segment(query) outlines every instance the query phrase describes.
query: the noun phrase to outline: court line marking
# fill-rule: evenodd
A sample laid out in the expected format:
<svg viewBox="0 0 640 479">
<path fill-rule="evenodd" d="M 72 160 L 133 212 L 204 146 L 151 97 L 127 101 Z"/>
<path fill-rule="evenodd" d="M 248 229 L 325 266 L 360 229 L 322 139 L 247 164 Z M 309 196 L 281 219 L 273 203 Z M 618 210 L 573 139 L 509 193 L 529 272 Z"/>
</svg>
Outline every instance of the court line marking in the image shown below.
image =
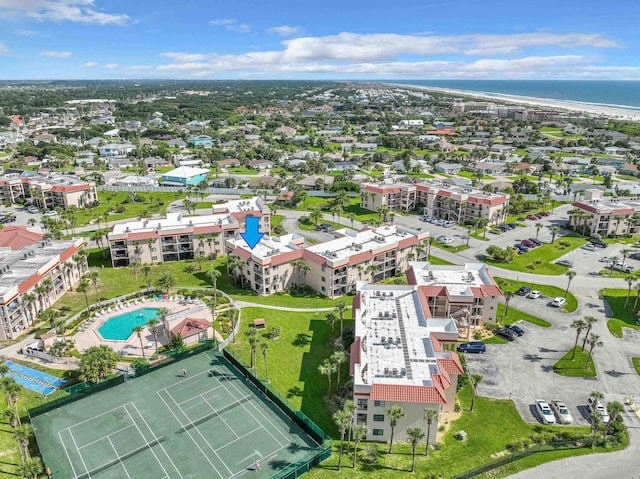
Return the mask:
<svg viewBox="0 0 640 479">
<path fill-rule="evenodd" d="M 290 443 L 291 441 L 289 437 L 288 437 L 281 431 L 275 425 L 267 416 L 254 405 L 254 410 L 262 416 L 275 430 L 279 432 L 282 437 Z M 252 416 L 256 422 L 264 427 L 264 424 L 257 419 L 247 408 L 246 403 L 243 403 L 242 406 L 248 414 Z M 270 436 L 274 439 L 279 446 L 285 446 L 279 442 L 267 427 L 264 428 Z M 231 382 L 230 386 L 238 393 L 242 393 L 242 391 L 237 387 L 228 379 L 224 381 Z M 231 392 L 224 384 L 223 386 L 228 391 L 226 392 Z M 221 380 L 219 384 L 223 384 Z"/>
<path fill-rule="evenodd" d="M 69 431 L 69 434 L 72 439 L 72 440 L 80 458 L 83 466 L 85 469 L 88 479 L 92 478 L 91 477 L 89 470 L 87 467 L 81 452 L 80 451 L 73 435 L 72 431 Z"/>
<path fill-rule="evenodd" d="M 192 441 L 196 446 L 201 453 L 209 463 L 213 469 L 221 479 L 224 477 L 211 462 L 208 457 L 200 447 L 200 446 L 194 439 L 189 431 L 185 427 L 180 420 L 176 415 L 173 410 L 167 403 L 160 393 L 160 391 L 164 391 L 169 395 L 171 394 L 164 388 L 155 392 L 160 398 L 166 407 L 174 417 L 178 423 L 181 427 L 185 428 L 185 431 Z M 182 414 L 185 412 L 181 410 Z"/>
<path fill-rule="evenodd" d="M 109 437 L 107 435 L 107 439 L 113 450 L 119 463 L 122 467 L 125 473 L 129 479 L 131 479 L 131 477 L 128 472 L 121 459 L 115 447 Z"/>
<path fill-rule="evenodd" d="M 204 436 L 200 430 L 194 425 L 194 421 L 190 420 L 188 415 L 185 412 L 175 401 L 171 393 L 167 391 L 167 393 L 172 401 L 182 413 L 196 431 L 209 448 L 223 465 L 227 469 L 230 474 L 234 474 L 227 465 L 225 461 L 219 456 L 215 448 L 213 448 L 209 442 Z M 200 418 L 196 420 L 200 420 Z"/>
<path fill-rule="evenodd" d="M 209 402 L 204 396 L 205 395 L 200 395 L 205 402 L 217 415 L 223 422 L 227 427 L 236 437 L 236 438 L 240 437 L 238 435 L 233 428 L 232 429 L 222 416 Z"/>
<path fill-rule="evenodd" d="M 59 438 L 72 469 L 73 475 L 74 477 L 78 477 L 77 476 L 73 462 L 71 460 L 64 441 L 63 440 L 61 434 L 64 430 L 59 430 L 58 433 Z"/>
<path fill-rule="evenodd" d="M 125 427 L 108 434 L 88 443 L 84 444 L 78 448 L 79 450 L 86 447 L 98 442 L 102 441 L 110 436 L 118 433 L 134 426 L 134 424 L 131 424 Z"/>
<path fill-rule="evenodd" d="M 94 421 L 97 418 L 110 413 L 118 409 L 123 408 L 128 404 L 132 404 L 129 402 L 114 408 L 110 410 L 94 416 L 90 418 L 83 421 L 81 421 L 70 426 L 62 430 L 63 431 L 69 429 L 71 429 L 75 427 L 90 421 Z"/>
<path fill-rule="evenodd" d="M 131 415 L 126 407 L 125 410 L 130 419 L 133 423 L 141 437 L 147 447 L 151 452 L 158 463 L 164 472 L 165 476 L 168 476 L 168 474 L 162 463 L 157 456 L 155 452 L 150 445 L 150 444 L 146 439 L 139 427 L 138 427 L 136 422 Z M 157 439 L 155 436 L 152 431 L 152 434 L 157 441 Z"/>
<path fill-rule="evenodd" d="M 177 404 L 181 405 L 194 399 L 214 391 L 221 388 L 221 386 L 219 385 L 211 389 L 204 391 L 198 395 L 185 400 L 178 403 Z M 176 402 L 175 400 L 174 398 L 174 402 Z M 170 391 L 166 391 L 169 392 L 170 394 Z"/>
<path fill-rule="evenodd" d="M 175 470 L 178 474 L 181 479 L 183 479 L 183 477 L 180 472 L 180 471 L 164 448 L 163 444 L 159 441 L 153 430 L 149 425 L 144 417 L 140 412 L 135 404 L 136 403 L 131 403 L 140 417 L 142 421 L 150 432 L 155 441 L 156 441 Z M 169 477 L 171 476 L 166 476 Z"/>
</svg>

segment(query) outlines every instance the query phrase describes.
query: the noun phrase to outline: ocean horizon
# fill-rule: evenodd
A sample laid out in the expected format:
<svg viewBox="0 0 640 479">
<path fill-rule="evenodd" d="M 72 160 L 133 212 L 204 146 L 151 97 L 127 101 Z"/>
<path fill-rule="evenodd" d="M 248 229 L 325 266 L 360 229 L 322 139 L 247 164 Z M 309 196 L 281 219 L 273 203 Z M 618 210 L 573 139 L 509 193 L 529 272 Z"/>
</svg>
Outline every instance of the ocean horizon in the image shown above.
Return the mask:
<svg viewBox="0 0 640 479">
<path fill-rule="evenodd" d="M 384 82 L 427 87 L 432 87 L 471 91 L 491 95 L 511 95 L 572 102 L 629 109 L 634 110 L 640 110 L 640 81 L 583 80 L 388 80 Z"/>
</svg>

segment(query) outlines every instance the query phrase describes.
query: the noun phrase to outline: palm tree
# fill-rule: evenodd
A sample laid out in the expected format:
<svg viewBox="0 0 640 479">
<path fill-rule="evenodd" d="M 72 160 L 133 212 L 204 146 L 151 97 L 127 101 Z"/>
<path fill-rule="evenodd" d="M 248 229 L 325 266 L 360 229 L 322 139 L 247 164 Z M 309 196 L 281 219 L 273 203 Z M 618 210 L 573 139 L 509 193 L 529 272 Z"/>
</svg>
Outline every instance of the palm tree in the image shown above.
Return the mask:
<svg viewBox="0 0 640 479">
<path fill-rule="evenodd" d="M 479 374 L 472 374 L 470 380 L 471 378 L 472 395 L 472 399 L 471 404 L 470 411 L 473 411 L 474 407 L 475 398 L 477 394 L 477 389 L 478 385 L 482 382 L 483 376 Z"/>
<path fill-rule="evenodd" d="M 265 368 L 265 380 L 268 384 L 269 382 L 267 357 L 267 355 L 269 347 L 269 343 L 264 342 L 260 344 L 260 347 L 262 352 Z"/>
<path fill-rule="evenodd" d="M 536 240 L 538 237 L 540 229 L 543 227 L 543 224 L 539 222 L 537 222 L 536 224 L 535 222 L 536 234 Z"/>
<path fill-rule="evenodd" d="M 21 425 L 21 418 L 24 412 L 24 408 L 18 403 L 13 403 L 8 405 L 6 409 L 3 413 L 5 416 L 9 418 L 9 422 L 12 428 L 16 428 Z"/>
<path fill-rule="evenodd" d="M 568 281 L 566 289 L 564 295 L 564 297 L 565 299 L 569 291 L 569 287 L 573 278 L 578 274 L 575 271 L 571 270 L 570 270 L 565 273 L 565 275 L 568 277 Z"/>
<path fill-rule="evenodd" d="M 509 307 L 509 303 L 512 298 L 514 297 L 515 293 L 512 291 L 508 290 L 504 292 L 505 306 L 503 316 L 503 321 L 507 316 Z"/>
<path fill-rule="evenodd" d="M 425 437 L 424 431 L 419 427 L 412 428 L 408 428 L 406 432 L 407 437 L 412 447 L 412 460 L 410 473 L 415 473 L 415 461 L 416 449 L 419 441 Z"/>
<path fill-rule="evenodd" d="M 636 277 L 630 276 L 626 276 L 625 279 L 628 285 L 628 291 L 624 306 L 626 309 L 630 296 L 632 287 L 635 282 Z"/>
<path fill-rule="evenodd" d="M 36 299 L 36 295 L 35 295 L 31 293 L 27 293 L 22 296 L 22 301 L 26 308 L 27 315 L 30 323 L 33 323 L 33 316 L 34 318 L 33 310 L 33 306 L 35 303 Z"/>
<path fill-rule="evenodd" d="M 350 426 L 351 422 L 351 413 L 344 409 L 342 409 L 333 414 L 333 418 L 334 422 L 337 426 L 340 434 L 340 439 L 339 458 L 337 468 L 337 472 L 341 471 L 341 461 L 343 453 L 344 438 L 346 432 Z"/>
<path fill-rule="evenodd" d="M 389 417 L 389 423 L 391 431 L 389 446 L 388 450 L 388 454 L 392 454 L 392 448 L 394 436 L 394 431 L 396 426 L 399 421 L 403 419 L 406 415 L 404 410 L 400 405 L 394 404 L 389 408 L 387 412 Z"/>
<path fill-rule="evenodd" d="M 318 368 L 320 373 L 327 376 L 328 382 L 328 389 L 329 395 L 331 392 L 331 377 L 333 373 L 337 371 L 337 365 L 333 363 L 327 358 Z"/>
<path fill-rule="evenodd" d="M 76 288 L 77 293 L 78 292 L 83 293 L 85 300 L 87 310 L 89 308 L 88 295 L 89 285 L 89 281 L 83 277 L 78 284 Z"/>
<path fill-rule="evenodd" d="M 174 276 L 169 272 L 164 272 L 156 281 L 156 285 L 160 288 L 163 293 L 167 294 L 176 284 L 176 280 Z"/>
<path fill-rule="evenodd" d="M 584 352 L 587 340 L 587 339 L 591 331 L 593 326 L 598 320 L 596 317 L 590 316 L 585 316 L 584 320 L 587 326 L 586 328 L 585 337 L 582 345 L 582 349 Z"/>
<path fill-rule="evenodd" d="M 559 231 L 559 228 L 557 227 L 552 227 L 551 229 L 552 235 L 552 239 L 551 244 L 553 244 L 555 240 L 556 236 Z"/>
<path fill-rule="evenodd" d="M 571 360 L 573 361 L 575 357 L 575 353 L 577 348 L 577 344 L 579 340 L 579 338 L 581 334 L 587 327 L 587 323 L 580 319 L 576 319 L 578 320 L 574 320 L 571 324 L 571 327 L 576 330 L 576 336 L 573 351 Z"/>
<path fill-rule="evenodd" d="M 157 333 L 158 325 L 161 323 L 155 318 L 150 318 L 146 324 L 147 328 L 152 332 L 154 338 L 155 346 L 155 354 L 159 353 L 158 352 L 158 344 Z"/>
<path fill-rule="evenodd" d="M 332 330 L 332 333 L 334 330 L 335 323 L 338 319 L 338 317 L 335 313 L 331 312 L 326 315 L 326 319 L 330 326 Z"/>
<path fill-rule="evenodd" d="M 254 353 L 257 345 L 257 333 L 256 328 L 250 327 L 245 333 L 248 338 L 248 341 L 252 349 L 250 359 L 250 368 L 253 369 L 255 368 L 255 357 Z"/>
<path fill-rule="evenodd" d="M 6 400 L 8 406 L 17 402 L 20 393 L 24 388 L 16 382 L 14 378 L 5 376 L 6 377 L 2 377 L 0 384 L 5 394 Z"/>
<path fill-rule="evenodd" d="M 317 225 L 319 221 L 323 216 L 323 215 L 321 211 L 318 207 L 314 207 L 310 209 L 309 219 L 310 218 Z"/>
<path fill-rule="evenodd" d="M 626 258 L 630 255 L 632 251 L 629 249 L 622 249 L 620 252 L 622 255 L 623 260 L 622 263 L 624 265 L 626 261 Z"/>
<path fill-rule="evenodd" d="M 341 375 L 341 364 L 345 362 L 347 358 L 344 351 L 336 351 L 331 355 L 330 359 L 336 366 L 337 373 L 336 386 L 336 392 L 339 388 L 339 386 Z"/>
<path fill-rule="evenodd" d="M 427 423 L 427 429 L 425 455 L 428 455 L 428 451 L 430 438 L 430 430 L 432 425 L 438 418 L 438 412 L 436 409 L 429 407 L 425 407 L 424 412 L 424 418 Z"/>
<path fill-rule="evenodd" d="M 340 336 L 341 340 L 342 340 L 344 328 L 343 324 L 344 322 L 345 311 L 347 310 L 347 306 L 345 302 L 341 300 L 338 300 L 335 305 L 336 311 L 337 311 L 340 318 Z"/>
<path fill-rule="evenodd" d="M 633 309 L 636 310 L 637 308 L 638 301 L 640 298 L 640 281 L 639 281 L 635 283 L 636 291 L 636 297 L 634 303 Z"/>
<path fill-rule="evenodd" d="M 599 334 L 591 333 L 587 339 L 587 343 L 589 346 L 589 352 L 587 360 L 585 366 L 585 370 L 589 365 L 592 359 L 592 354 L 595 347 L 602 347 L 603 343 L 600 339 Z"/>
<path fill-rule="evenodd" d="M 592 448 L 594 448 L 595 447 L 595 443 L 597 431 L 599 426 L 602 422 L 602 416 L 599 410 L 595 409 L 591 412 L 590 416 L 591 422 L 591 428 L 593 433 Z"/>
<path fill-rule="evenodd" d="M 142 265 L 140 269 L 141 273 L 144 275 L 147 293 L 149 292 L 150 288 L 150 278 L 149 278 L 151 271 L 151 265 L 146 263 Z"/>
<path fill-rule="evenodd" d="M 354 227 L 354 222 L 356 217 L 355 213 L 352 212 L 348 214 L 348 218 L 349 218 L 351 225 L 352 230 Z"/>
<path fill-rule="evenodd" d="M 210 277 L 213 289 L 213 292 L 214 310 L 217 305 L 217 282 L 221 275 L 221 272 L 215 268 L 214 268 L 208 272 L 209 276 Z"/>
<path fill-rule="evenodd" d="M 87 275 L 88 280 L 91 282 L 94 287 L 96 294 L 96 301 L 100 306 L 100 297 L 98 285 L 99 283 L 99 276 L 97 271 L 90 271 Z"/>
<path fill-rule="evenodd" d="M 355 469 L 357 464 L 357 447 L 360 441 L 366 437 L 368 431 L 366 425 L 356 425 L 353 429 L 354 450 L 353 463 L 353 469 Z"/>
<path fill-rule="evenodd" d="M 142 354 L 143 359 L 146 359 L 143 342 L 142 339 L 142 332 L 144 329 L 142 326 L 138 325 L 133 328 L 133 332 L 135 332 L 139 338 Z"/>
<path fill-rule="evenodd" d="M 18 466 L 18 470 L 22 477 L 26 479 L 37 479 L 43 471 L 42 463 L 39 457 L 34 457 L 26 460 Z"/>
<path fill-rule="evenodd" d="M 609 420 L 606 425 L 605 432 L 605 437 L 608 433 L 608 431 L 611 424 L 618 420 L 624 410 L 625 410 L 624 405 L 617 401 L 613 401 L 606 404 L 606 408 L 609 416 Z"/>
<path fill-rule="evenodd" d="M 14 436 L 17 442 L 21 458 L 28 459 L 29 457 L 29 442 L 34 432 L 33 427 L 28 423 L 21 425 L 14 430 Z"/>
</svg>

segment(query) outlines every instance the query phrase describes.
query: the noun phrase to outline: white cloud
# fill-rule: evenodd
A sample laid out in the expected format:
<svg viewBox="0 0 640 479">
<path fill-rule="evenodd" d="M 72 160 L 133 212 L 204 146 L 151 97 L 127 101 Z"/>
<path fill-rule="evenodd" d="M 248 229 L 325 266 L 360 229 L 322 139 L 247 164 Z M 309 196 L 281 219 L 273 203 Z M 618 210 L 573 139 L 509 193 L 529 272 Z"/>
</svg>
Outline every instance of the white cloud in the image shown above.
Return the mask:
<svg viewBox="0 0 640 479">
<path fill-rule="evenodd" d="M 94 62 L 86 62 L 86 63 L 82 65 L 83 67 L 92 68 L 98 66 L 98 63 Z"/>
<path fill-rule="evenodd" d="M 3 42 L 0 42 L 0 55 L 8 54 L 9 50 Z"/>
<path fill-rule="evenodd" d="M 266 32 L 276 34 L 282 36 L 291 36 L 302 32 L 302 28 L 297 26 L 281 25 L 282 26 L 277 26 L 269 28 Z"/>
<path fill-rule="evenodd" d="M 118 68 L 119 65 L 116 63 L 109 63 L 111 64 L 107 64 L 103 65 L 103 68 L 109 69 L 113 69 Z"/>
<path fill-rule="evenodd" d="M 160 54 L 160 56 L 169 58 L 177 62 L 192 62 L 204 60 L 207 58 L 207 55 L 201 54 L 192 54 L 180 52 L 166 52 Z"/>
<path fill-rule="evenodd" d="M 227 30 L 232 31 L 238 33 L 248 33 L 251 29 L 250 25 L 246 24 L 240 24 L 237 19 L 214 19 L 209 21 L 209 24 L 216 26 L 222 26 Z"/>
<path fill-rule="evenodd" d="M 153 68 L 153 66 L 151 65 L 131 65 L 131 66 L 124 67 L 129 70 L 148 70 Z"/>
<path fill-rule="evenodd" d="M 40 55 L 43 56 L 62 59 L 63 58 L 68 58 L 72 55 L 70 52 L 66 51 L 57 51 L 48 50 L 40 52 Z"/>
<path fill-rule="evenodd" d="M 52 21 L 59 22 L 66 21 L 104 25 L 124 25 L 132 20 L 128 15 L 107 13 L 97 10 L 95 4 L 95 0 L 0 0 L 0 18 L 15 18 L 19 19 L 28 18 L 40 21 Z"/>
<path fill-rule="evenodd" d="M 38 32 L 30 30 L 18 30 L 14 31 L 14 34 L 20 36 L 37 36 L 39 35 Z"/>
</svg>

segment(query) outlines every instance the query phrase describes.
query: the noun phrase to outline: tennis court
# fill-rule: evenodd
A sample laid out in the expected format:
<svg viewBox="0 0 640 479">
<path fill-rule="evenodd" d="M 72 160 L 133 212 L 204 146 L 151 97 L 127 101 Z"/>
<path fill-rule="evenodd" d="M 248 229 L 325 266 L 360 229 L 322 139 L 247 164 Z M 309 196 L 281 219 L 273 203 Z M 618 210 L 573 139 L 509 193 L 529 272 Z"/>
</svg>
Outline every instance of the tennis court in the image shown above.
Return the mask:
<svg viewBox="0 0 640 479">
<path fill-rule="evenodd" d="M 251 478 L 270 477 L 279 470 L 301 459 L 319 445 L 295 423 L 242 377 L 226 360 L 216 353 L 209 351 L 188 358 L 112 388 L 34 417 L 32 421 L 45 465 L 51 469 L 53 478 L 78 479 L 168 479 L 233 478 L 249 474 Z M 182 376 L 182 369 L 187 369 L 187 377 Z M 260 470 L 255 469 L 259 460 Z"/>
</svg>

